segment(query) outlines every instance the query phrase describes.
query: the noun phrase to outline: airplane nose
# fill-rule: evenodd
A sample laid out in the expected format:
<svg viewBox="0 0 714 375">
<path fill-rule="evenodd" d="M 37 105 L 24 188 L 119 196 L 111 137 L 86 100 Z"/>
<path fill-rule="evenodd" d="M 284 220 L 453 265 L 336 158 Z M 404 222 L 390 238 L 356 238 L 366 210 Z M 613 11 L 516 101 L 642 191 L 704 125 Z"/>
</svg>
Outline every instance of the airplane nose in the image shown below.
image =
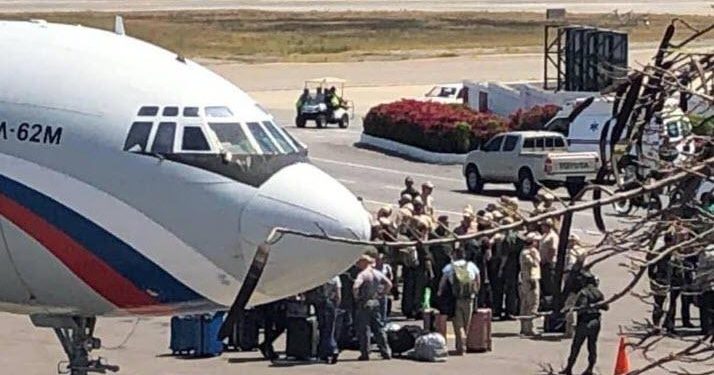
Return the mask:
<svg viewBox="0 0 714 375">
<path fill-rule="evenodd" d="M 297 163 L 281 169 L 260 187 L 258 192 L 243 212 L 241 220 L 242 249 L 246 260 L 252 259 L 258 245 L 264 242 L 274 227 L 281 227 L 311 233 L 363 240 L 369 239 L 371 227 L 368 213 L 354 195 L 340 183 L 313 165 L 305 163 Z M 366 246 L 346 244 L 285 234 L 271 248 L 270 256 L 262 277 L 251 300 L 250 304 L 258 304 L 294 295 L 317 286 L 349 268 L 365 250 Z"/>
</svg>

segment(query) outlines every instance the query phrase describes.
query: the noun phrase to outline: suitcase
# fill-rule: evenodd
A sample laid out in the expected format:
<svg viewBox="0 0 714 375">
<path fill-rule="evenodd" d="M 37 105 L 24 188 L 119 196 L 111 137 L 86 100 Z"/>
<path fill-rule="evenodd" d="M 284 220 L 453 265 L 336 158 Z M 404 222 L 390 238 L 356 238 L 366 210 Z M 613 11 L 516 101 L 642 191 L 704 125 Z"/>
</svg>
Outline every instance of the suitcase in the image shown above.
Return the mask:
<svg viewBox="0 0 714 375">
<path fill-rule="evenodd" d="M 219 339 L 219 332 L 224 320 L 224 312 L 219 312 L 212 315 L 208 314 L 202 316 L 201 323 L 201 344 L 195 356 L 203 357 L 216 356 L 222 354 L 224 347 L 223 341 Z"/>
<path fill-rule="evenodd" d="M 430 332 L 435 332 L 439 333 L 446 338 L 448 317 L 446 314 L 441 314 L 436 310 L 432 309 L 423 312 L 422 314 L 424 330 Z"/>
<path fill-rule="evenodd" d="M 255 309 L 245 310 L 245 312 L 242 320 L 236 322 L 232 328 L 227 347 L 233 350 L 250 351 L 254 350 L 258 347 L 259 343 L 260 315 Z"/>
<path fill-rule="evenodd" d="M 477 309 L 472 316 L 466 342 L 466 349 L 470 352 L 486 352 L 492 350 L 491 331 L 492 312 L 491 309 Z"/>
<path fill-rule="evenodd" d="M 200 324 L 199 318 L 196 316 L 191 316 L 181 317 L 175 316 L 171 318 L 171 322 L 170 349 L 173 355 L 178 355 L 191 356 L 197 349 L 201 339 Z"/>
<path fill-rule="evenodd" d="M 196 357 L 216 356 L 221 354 L 223 350 L 223 343 L 218 338 L 219 331 L 223 321 L 223 313 L 218 313 L 214 314 L 198 315 L 182 317 L 172 317 L 171 322 L 171 331 L 170 348 L 173 355 L 180 355 Z"/>
<path fill-rule="evenodd" d="M 286 357 L 301 360 L 307 360 L 317 356 L 318 340 L 318 326 L 315 317 L 310 317 L 306 318 L 287 318 L 287 324 Z"/>
</svg>

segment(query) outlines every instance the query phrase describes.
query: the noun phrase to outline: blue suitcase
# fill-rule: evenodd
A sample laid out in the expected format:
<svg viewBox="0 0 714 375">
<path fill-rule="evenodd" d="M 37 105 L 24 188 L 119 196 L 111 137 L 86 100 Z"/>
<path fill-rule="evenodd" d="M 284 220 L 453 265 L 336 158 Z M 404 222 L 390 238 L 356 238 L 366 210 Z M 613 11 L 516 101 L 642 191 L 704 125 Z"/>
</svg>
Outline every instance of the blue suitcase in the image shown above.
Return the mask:
<svg viewBox="0 0 714 375">
<path fill-rule="evenodd" d="M 223 322 L 224 316 L 224 312 L 219 312 L 212 315 L 204 315 L 201 323 L 201 344 L 197 354 L 197 356 L 205 357 L 210 356 L 216 356 L 221 355 L 224 349 L 224 344 L 219 338 L 219 332 Z"/>
<path fill-rule="evenodd" d="M 172 317 L 171 322 L 171 330 L 170 349 L 173 355 L 193 356 L 194 357 L 216 356 L 221 354 L 223 350 L 223 343 L 218 338 L 218 334 L 223 321 L 223 313 L 177 317 Z"/>
</svg>

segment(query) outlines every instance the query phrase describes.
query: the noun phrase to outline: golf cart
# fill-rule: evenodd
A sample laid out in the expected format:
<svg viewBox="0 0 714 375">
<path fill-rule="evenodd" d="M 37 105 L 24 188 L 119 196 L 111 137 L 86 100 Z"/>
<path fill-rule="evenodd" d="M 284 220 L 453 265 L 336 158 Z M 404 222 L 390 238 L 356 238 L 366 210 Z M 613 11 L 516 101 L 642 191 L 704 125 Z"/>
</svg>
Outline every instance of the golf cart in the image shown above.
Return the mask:
<svg viewBox="0 0 714 375">
<path fill-rule="evenodd" d="M 307 122 L 311 120 L 315 122 L 317 128 L 322 128 L 330 124 L 338 124 L 340 128 L 348 128 L 350 119 L 354 117 L 354 107 L 352 102 L 344 99 L 344 86 L 346 81 L 340 78 L 328 77 L 305 80 L 305 89 L 308 93 L 307 97 L 301 97 L 297 105 L 297 114 L 295 123 L 298 128 L 304 128 Z M 329 99 L 328 91 L 334 86 L 337 97 L 335 103 L 328 103 Z M 318 88 L 321 93 L 317 94 Z"/>
</svg>

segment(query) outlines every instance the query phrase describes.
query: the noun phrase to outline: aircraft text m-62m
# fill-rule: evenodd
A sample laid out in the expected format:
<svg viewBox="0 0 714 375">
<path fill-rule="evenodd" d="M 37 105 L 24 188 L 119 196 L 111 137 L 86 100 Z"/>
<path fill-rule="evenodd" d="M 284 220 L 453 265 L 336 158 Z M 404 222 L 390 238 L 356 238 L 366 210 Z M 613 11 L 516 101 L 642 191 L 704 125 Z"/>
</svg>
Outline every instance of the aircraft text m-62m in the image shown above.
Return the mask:
<svg viewBox="0 0 714 375">
<path fill-rule="evenodd" d="M 11 140 L 16 140 L 21 142 L 25 142 L 46 144 L 59 145 L 61 142 L 63 128 L 50 126 L 39 124 L 31 124 L 27 122 L 22 122 L 16 127 L 9 125 L 3 120 L 0 124 L 0 140 L 4 141 Z"/>
</svg>

